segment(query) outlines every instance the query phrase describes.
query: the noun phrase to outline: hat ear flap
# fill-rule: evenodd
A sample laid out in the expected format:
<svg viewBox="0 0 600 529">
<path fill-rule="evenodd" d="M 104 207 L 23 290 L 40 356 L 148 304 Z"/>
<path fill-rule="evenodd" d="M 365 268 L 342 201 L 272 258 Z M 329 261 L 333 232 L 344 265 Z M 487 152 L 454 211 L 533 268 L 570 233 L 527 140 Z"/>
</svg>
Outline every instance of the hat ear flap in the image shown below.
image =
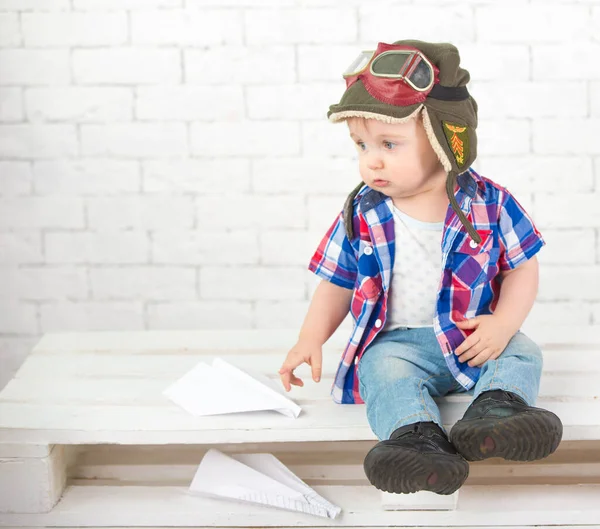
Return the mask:
<svg viewBox="0 0 600 529">
<path fill-rule="evenodd" d="M 362 182 L 353 189 L 347 197 L 344 204 L 343 213 L 343 217 L 345 228 L 346 235 L 349 241 L 354 238 L 353 222 L 354 210 L 354 200 L 356 196 L 362 188 L 364 186 L 364 182 Z"/>
<path fill-rule="evenodd" d="M 460 101 L 450 101 L 428 100 L 425 104 L 424 122 L 426 131 L 434 149 L 445 169 L 449 172 L 448 165 L 459 174 L 468 170 L 475 160 L 477 155 L 477 137 L 476 133 L 477 121 L 474 99 L 470 96 L 469 99 Z"/>
<path fill-rule="evenodd" d="M 427 136 L 432 147 L 439 159 L 446 172 L 449 173 L 452 169 L 452 164 L 445 150 L 435 134 L 431 121 L 427 107 L 423 107 L 422 113 L 424 126 Z"/>
</svg>

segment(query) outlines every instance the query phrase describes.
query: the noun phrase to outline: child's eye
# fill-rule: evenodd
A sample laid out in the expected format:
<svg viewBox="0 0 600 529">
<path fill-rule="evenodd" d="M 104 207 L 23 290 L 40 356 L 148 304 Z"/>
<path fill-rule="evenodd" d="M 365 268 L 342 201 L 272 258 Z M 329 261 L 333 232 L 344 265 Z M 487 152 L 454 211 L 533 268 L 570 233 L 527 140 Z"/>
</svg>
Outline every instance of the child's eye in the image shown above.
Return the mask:
<svg viewBox="0 0 600 529">
<path fill-rule="evenodd" d="M 364 151 L 366 148 L 365 143 L 361 141 L 357 141 L 356 143 L 359 148 L 359 149 Z"/>
<path fill-rule="evenodd" d="M 390 150 L 393 149 L 396 145 L 395 143 L 388 141 L 383 141 L 385 148 Z"/>
</svg>

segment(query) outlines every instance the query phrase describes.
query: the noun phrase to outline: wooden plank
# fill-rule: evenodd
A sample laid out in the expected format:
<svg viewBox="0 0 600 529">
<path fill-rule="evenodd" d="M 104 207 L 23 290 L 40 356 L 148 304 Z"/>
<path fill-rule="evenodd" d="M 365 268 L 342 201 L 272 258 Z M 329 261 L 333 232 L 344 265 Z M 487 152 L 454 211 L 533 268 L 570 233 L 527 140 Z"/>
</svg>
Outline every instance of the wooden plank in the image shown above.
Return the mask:
<svg viewBox="0 0 600 529">
<path fill-rule="evenodd" d="M 516 484 L 549 484 L 600 483 L 600 463 L 539 464 L 535 461 L 521 464 L 500 465 L 492 464 L 471 464 L 468 478 L 466 484 L 471 485 Z M 75 468 L 71 475 L 72 482 L 92 479 L 106 483 L 124 482 L 178 485 L 192 480 L 201 458 L 194 463 L 184 464 L 137 464 L 131 463 L 114 464 L 80 465 Z M 342 484 L 347 482 L 368 484 L 362 462 L 353 464 L 286 464 L 292 472 L 311 484 Z M 366 452 L 358 459 L 363 459 Z"/>
<path fill-rule="evenodd" d="M 113 402 L 151 397 L 150 402 L 158 403 L 164 401 L 161 391 L 193 367 L 196 363 L 207 359 L 201 355 L 165 355 L 145 357 L 143 361 L 136 355 L 121 355 L 117 360 L 109 362 L 100 354 L 75 353 L 55 355 L 31 355 L 25 362 L 13 380 L 9 382 L 0 396 L 0 403 L 20 400 L 33 403 L 41 398 L 45 403 L 60 402 L 67 400 L 85 400 L 86 394 L 94 402 Z M 543 373 L 540 391 L 541 396 L 598 398 L 600 394 L 600 363 L 590 353 L 584 362 L 590 367 L 585 372 L 571 372 L 567 370 L 573 365 L 561 351 L 550 354 L 546 364 L 551 370 Z M 330 388 L 337 363 L 329 359 L 324 366 L 324 377 L 319 385 L 311 381 L 309 367 L 303 364 L 298 370 L 298 375 L 305 378 L 305 388 L 295 387 L 287 396 L 313 399 L 318 398 L 330 399 Z M 245 369 L 253 369 L 264 373 L 278 383 L 277 371 L 281 361 L 280 356 L 261 354 L 232 354 L 224 358 Z M 50 378 L 46 375 L 50 369 L 55 370 L 57 363 L 64 367 Z"/>
<path fill-rule="evenodd" d="M 461 487 L 457 511 L 408 512 L 382 512 L 380 491 L 371 486 L 319 486 L 314 489 L 330 501 L 340 506 L 344 512 L 335 520 L 327 520 L 308 515 L 253 505 L 189 495 L 185 487 L 69 486 L 62 499 L 50 513 L 43 515 L 1 515 L 0 526 L 98 527 L 153 526 L 186 527 L 211 526 L 276 527 L 293 525 L 297 527 L 366 526 L 420 526 L 427 525 L 436 527 L 473 526 L 482 527 L 491 522 L 498 526 L 559 525 L 592 525 L 600 520 L 600 485 L 562 486 Z"/>
<path fill-rule="evenodd" d="M 3 404 L 0 422 L 3 442 L 11 443 L 20 442 L 58 444 L 70 444 L 114 442 L 130 444 L 257 442 L 352 440 L 367 440 L 376 439 L 368 424 L 363 406 L 342 406 L 329 402 L 298 400 L 304 410 L 296 420 L 271 411 L 231 414 L 206 417 L 194 417 L 175 406 L 120 406 L 84 405 L 52 406 L 20 404 Z M 540 399 L 539 405 L 555 412 L 562 418 L 565 426 L 564 440 L 577 439 L 599 439 L 600 402 L 562 402 Z M 461 417 L 468 404 L 468 397 L 457 397 L 441 403 L 440 408 L 444 422 L 448 427 Z M 330 421 L 334 415 L 337 421 Z"/>
<path fill-rule="evenodd" d="M 19 457 L 0 459 L 0 509 L 0 513 L 44 513 L 49 511 L 59 499 L 65 487 L 67 478 L 66 474 L 67 460 L 64 447 L 60 446 L 54 446 L 47 457 Z"/>
<path fill-rule="evenodd" d="M 2 444 L 0 446 L 0 458 L 42 458 L 47 457 L 50 455 L 52 447 L 48 445 L 22 444 Z"/>
<path fill-rule="evenodd" d="M 47 406 L 75 404 L 139 405 L 160 406 L 168 405 L 171 401 L 161 393 L 177 378 L 129 378 L 125 376 L 118 378 L 98 378 L 90 374 L 74 378 L 60 376 L 32 378 L 27 376 L 15 379 L 8 383 L 1 394 L 0 403 L 43 404 Z M 544 375 L 541 382 L 539 398 L 568 399 L 600 399 L 600 373 L 578 374 L 551 374 Z M 330 392 L 333 382 L 332 376 L 324 376 L 318 384 L 309 379 L 305 379 L 305 387 L 297 388 L 285 395 L 294 400 L 331 400 Z M 271 380 L 279 384 L 279 377 L 269 376 Z"/>
<path fill-rule="evenodd" d="M 293 441 L 282 443 L 263 443 L 221 444 L 219 450 L 231 454 L 265 451 L 273 454 L 287 464 L 352 464 L 373 447 L 376 441 L 346 441 L 342 442 L 326 441 L 309 442 Z M 215 447 L 210 444 L 186 445 L 181 444 L 161 445 L 101 445 L 83 445 L 79 447 L 78 464 L 88 465 L 97 465 L 109 462 L 117 464 L 175 464 L 198 463 L 206 451 Z M 563 441 L 554 453 L 540 462 L 551 464 L 564 464 L 600 462 L 600 444 L 596 441 Z M 473 463 L 474 465 L 491 464 L 502 466 L 516 464 L 499 459 L 491 459 L 486 462 Z M 520 465 L 527 465 L 530 463 L 516 463 Z"/>
<path fill-rule="evenodd" d="M 179 349 L 168 352 L 152 353 L 145 352 L 133 353 L 129 351 L 113 352 L 64 351 L 52 353 L 43 352 L 29 355 L 15 376 L 20 377 L 41 375 L 51 365 L 57 376 L 70 376 L 78 374 L 92 374 L 91 368 L 97 369 L 97 376 L 159 376 L 163 374 L 169 376 L 178 376 L 201 361 L 210 363 L 214 357 L 220 357 L 245 369 L 254 369 L 259 371 L 276 373 L 285 358 L 285 351 L 271 350 L 258 352 L 230 350 L 218 354 L 213 350 L 182 353 Z M 544 373 L 558 372 L 563 373 L 596 373 L 600 371 L 599 357 L 600 351 L 592 350 L 579 350 L 575 356 L 572 349 L 555 349 L 544 352 Z M 326 350 L 323 354 L 323 372 L 332 374 L 336 371 L 341 354 L 340 350 Z M 61 362 L 61 370 L 55 370 L 57 362 Z M 111 356 L 111 361 L 107 361 L 106 355 Z M 302 368 L 309 367 L 303 364 Z"/>
<path fill-rule="evenodd" d="M 109 362 L 102 354 L 83 352 L 63 352 L 49 355 L 44 354 L 28 355 L 12 381 L 36 379 L 46 379 L 49 372 L 53 372 L 53 378 L 62 379 L 76 379 L 84 377 L 88 379 L 121 378 L 129 380 L 138 378 L 174 381 L 180 377 L 201 361 L 210 363 L 215 356 L 214 354 L 183 354 L 177 353 L 142 356 L 122 352 Z M 591 375 L 600 373 L 600 352 L 582 351 L 574 357 L 571 351 L 558 350 L 545 353 L 543 379 L 550 375 Z M 275 353 L 233 353 L 218 356 L 244 369 L 254 369 L 275 378 L 284 358 L 280 352 Z M 323 377 L 332 377 L 337 369 L 340 354 L 336 352 L 331 354 L 324 353 L 323 362 Z M 311 382 L 309 365 L 303 364 L 295 372 L 307 382 Z M 55 369 L 57 365 L 61 366 L 60 370 Z"/>
<path fill-rule="evenodd" d="M 105 483 L 140 483 L 156 485 L 182 485 L 190 483 L 202 458 L 211 445 L 130 446 L 126 445 L 88 445 L 79 447 L 79 454 L 70 474 L 72 480 L 92 480 Z M 350 482 L 368 484 L 363 467 L 364 456 L 376 441 L 352 441 L 348 442 L 311 442 L 223 444 L 219 446 L 219 450 L 228 454 L 265 452 L 273 454 L 294 473 L 311 484 L 341 484 Z M 564 442 L 554 454 L 542 460 L 534 462 L 511 462 L 496 458 L 470 464 L 470 472 L 467 484 L 499 484 L 518 483 L 523 484 L 600 483 L 600 443 Z"/>
<path fill-rule="evenodd" d="M 534 527 L 537 529 L 582 529 L 583 526 L 586 529 L 600 529 L 600 525 L 595 524 L 582 526 L 583 525 L 560 525 L 560 527 L 555 525 L 536 525 L 513 525 L 509 526 L 505 525 L 500 526 L 496 525 L 490 526 L 484 526 L 488 529 L 506 529 L 510 527 L 510 529 L 530 529 Z M 417 526 L 398 525 L 397 524 L 388 526 L 365 526 L 360 529 L 409 529 Z M 461 526 L 451 526 L 455 529 L 473 529 L 472 526 L 459 525 Z M 298 526 L 278 526 L 273 529 L 294 529 Z M 152 527 L 145 527 L 145 529 L 173 529 L 166 526 L 160 527 L 154 526 Z M 418 529 L 440 529 L 433 526 L 425 526 L 419 525 Z M 194 526 L 194 529 L 214 529 L 214 527 L 202 526 Z M 88 526 L 88 529 L 104 529 L 104 528 L 96 526 Z M 326 529 L 322 526 L 311 526 L 311 529 Z M 128 527 L 121 527 L 117 529 L 132 529 L 136 526 L 130 526 Z M 18 529 L 39 529 L 32 527 L 19 527 Z M 59 527 L 54 525 L 54 529 L 66 529 L 65 526 Z M 9 529 L 17 529 L 17 527 Z"/>
<path fill-rule="evenodd" d="M 296 399 L 303 410 L 297 419 L 289 418 L 273 411 L 241 413 L 195 418 L 175 405 L 155 406 L 130 406 L 81 404 L 65 405 L 23 404 L 3 403 L 0 412 L 0 431 L 3 443 L 74 444 L 118 443 L 131 444 L 168 444 L 307 441 L 362 440 L 377 439 L 368 424 L 363 405 L 342 406 L 330 401 Z M 600 400 L 557 401 L 541 398 L 537 404 L 556 413 L 564 422 L 564 440 L 600 439 Z M 448 428 L 462 416 L 469 402 L 467 395 L 445 398 L 439 405 L 444 425 Z"/>
<path fill-rule="evenodd" d="M 271 374 L 275 376 L 285 357 L 285 353 L 278 350 L 255 352 L 243 352 L 232 350 L 217 354 L 214 350 L 183 353 L 177 350 L 152 354 L 124 352 L 107 352 L 63 351 L 51 354 L 43 353 L 29 355 L 15 376 L 20 379 L 29 376 L 40 376 L 48 373 L 47 369 L 51 366 L 56 376 L 94 375 L 99 378 L 106 376 L 128 376 L 173 377 L 180 376 L 199 362 L 211 363 L 214 358 L 219 357 L 242 368 Z M 600 372 L 600 351 L 590 350 L 579 350 L 575 356 L 572 349 L 557 349 L 544 352 L 544 374 L 552 373 L 581 374 Z M 336 372 L 341 352 L 325 350 L 323 356 L 323 373 L 332 375 Z M 307 364 L 302 364 L 299 368 L 309 372 Z M 61 366 L 60 370 L 55 369 L 59 361 Z M 111 357 L 109 362 L 107 355 Z"/>
<path fill-rule="evenodd" d="M 185 349 L 174 347 L 155 350 L 142 348 L 130 349 L 117 348 L 94 351 L 64 348 L 53 350 L 39 349 L 32 352 L 16 375 L 20 377 L 23 367 L 35 371 L 37 366 L 41 367 L 53 362 L 53 358 L 74 361 L 73 369 L 65 362 L 66 373 L 78 370 L 85 372 L 87 362 L 94 362 L 100 369 L 99 374 L 115 374 L 136 372 L 141 368 L 134 361 L 143 358 L 149 372 L 155 371 L 164 362 L 164 358 L 177 359 L 175 370 L 167 367 L 167 373 L 176 374 L 184 367 L 188 369 L 200 361 L 211 361 L 216 357 L 221 357 L 245 369 L 272 370 L 276 372 L 283 362 L 289 349 L 283 348 L 261 348 L 257 350 L 242 347 L 238 348 L 221 348 Z M 580 344 L 576 345 L 547 347 L 543 350 L 544 358 L 543 372 L 568 372 L 583 373 L 600 371 L 600 366 L 597 360 L 600 355 L 600 346 L 596 346 Z M 323 349 L 323 371 L 332 373 L 336 370 L 344 348 L 325 345 Z M 123 367 L 106 362 L 106 356 L 115 356 L 125 363 Z"/>
<path fill-rule="evenodd" d="M 442 495 L 427 491 L 420 491 L 410 494 L 401 494 L 381 492 L 382 508 L 389 511 L 407 511 L 455 510 L 458 502 L 459 490 L 450 495 Z"/>
<path fill-rule="evenodd" d="M 268 348 L 279 349 L 287 352 L 297 339 L 298 329 L 287 329 L 207 330 L 186 331 L 171 330 L 74 332 L 46 333 L 34 348 L 34 352 L 58 352 L 67 350 L 90 351 L 171 351 L 175 349 L 194 350 L 219 349 L 217 350 L 236 349 L 248 351 L 258 351 Z M 524 325 L 522 331 L 544 348 L 564 345 L 591 346 L 600 351 L 600 326 L 547 325 L 543 326 Z M 349 329 L 339 328 L 329 340 L 325 346 L 344 347 L 350 334 Z"/>
</svg>

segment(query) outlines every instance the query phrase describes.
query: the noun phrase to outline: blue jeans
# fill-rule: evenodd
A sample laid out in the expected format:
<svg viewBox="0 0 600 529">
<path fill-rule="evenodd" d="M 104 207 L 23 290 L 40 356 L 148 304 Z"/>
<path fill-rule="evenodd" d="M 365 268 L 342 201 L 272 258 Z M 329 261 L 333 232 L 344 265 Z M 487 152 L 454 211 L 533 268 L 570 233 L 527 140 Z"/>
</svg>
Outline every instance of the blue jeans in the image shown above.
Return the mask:
<svg viewBox="0 0 600 529">
<path fill-rule="evenodd" d="M 443 429 L 442 421 L 438 407 L 433 397 L 442 397 L 449 393 L 465 393 L 473 396 L 473 400 L 482 392 L 497 389 L 513 392 L 521 397 L 531 406 L 535 405 L 538 393 L 543 361 L 541 349 L 520 330 L 513 336 L 500 356 L 495 360 L 489 360 L 483 365 L 476 385 L 468 392 L 455 380 L 448 368 L 432 327 L 418 328 L 403 327 L 392 331 L 379 333 L 365 351 L 358 365 L 359 392 L 366 405 L 367 417 L 371 428 L 380 440 L 389 439 L 390 434 L 399 427 L 417 422 L 435 422 Z"/>
</svg>

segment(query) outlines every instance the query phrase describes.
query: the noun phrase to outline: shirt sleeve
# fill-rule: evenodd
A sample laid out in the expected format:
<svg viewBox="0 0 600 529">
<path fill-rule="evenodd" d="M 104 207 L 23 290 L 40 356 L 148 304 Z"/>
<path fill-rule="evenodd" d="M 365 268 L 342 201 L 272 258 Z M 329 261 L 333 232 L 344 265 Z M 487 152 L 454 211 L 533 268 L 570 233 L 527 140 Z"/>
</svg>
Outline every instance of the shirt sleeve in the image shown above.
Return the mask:
<svg viewBox="0 0 600 529">
<path fill-rule="evenodd" d="M 499 266 L 500 270 L 507 270 L 515 268 L 532 257 L 546 244 L 541 234 L 536 227 L 533 221 L 518 201 L 506 188 L 501 191 L 501 202 L 499 218 L 499 233 L 500 247 Z"/>
<path fill-rule="evenodd" d="M 308 269 L 329 282 L 348 289 L 353 289 L 356 280 L 358 267 L 357 259 L 353 248 L 348 240 L 346 235 L 342 212 L 337 217 L 322 239 L 310 261 Z"/>
</svg>

